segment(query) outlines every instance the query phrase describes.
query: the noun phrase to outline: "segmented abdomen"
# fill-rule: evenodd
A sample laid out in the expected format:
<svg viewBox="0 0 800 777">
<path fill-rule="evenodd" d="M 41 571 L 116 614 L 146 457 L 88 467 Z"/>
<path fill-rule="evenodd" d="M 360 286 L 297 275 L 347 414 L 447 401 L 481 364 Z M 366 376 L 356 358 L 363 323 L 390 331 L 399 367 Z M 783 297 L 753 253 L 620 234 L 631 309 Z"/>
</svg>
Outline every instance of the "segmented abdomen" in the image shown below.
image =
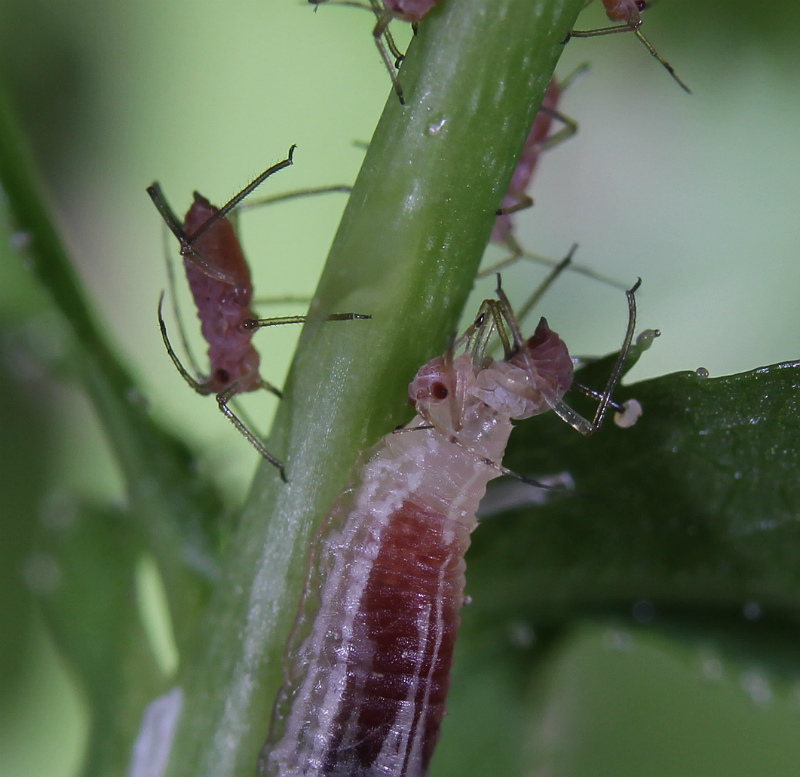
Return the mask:
<svg viewBox="0 0 800 777">
<path fill-rule="evenodd" d="M 365 515 L 353 514 L 347 524 L 326 542 L 329 566 L 320 611 L 300 656 L 306 674 L 295 695 L 282 739 L 272 749 L 265 766 L 268 774 L 283 777 L 375 777 L 386 774 L 419 777 L 426 773 L 442 722 L 464 585 L 464 554 L 470 541 L 467 526 L 405 500 L 381 521 Z"/>
</svg>

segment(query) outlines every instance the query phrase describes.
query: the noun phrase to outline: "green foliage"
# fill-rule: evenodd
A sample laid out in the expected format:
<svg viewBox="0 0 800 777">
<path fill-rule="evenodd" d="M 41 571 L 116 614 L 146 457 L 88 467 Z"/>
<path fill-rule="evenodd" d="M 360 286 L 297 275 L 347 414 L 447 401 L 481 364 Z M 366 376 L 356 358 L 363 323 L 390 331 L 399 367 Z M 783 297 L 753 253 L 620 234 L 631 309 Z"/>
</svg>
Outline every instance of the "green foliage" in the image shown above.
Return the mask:
<svg viewBox="0 0 800 777">
<path fill-rule="evenodd" d="M 583 0 L 464 0 L 439 7 L 421 26 L 401 70 L 408 106 L 390 96 L 363 165 L 312 306 L 268 448 L 286 461 L 290 482 L 285 486 L 267 465 L 259 472 L 240 523 L 230 528 L 216 489 L 200 475 L 186 447 L 152 420 L 137 385 L 103 335 L 48 211 L 11 108 L 0 100 L 0 173 L 14 229 L 29 238 L 25 254 L 65 333 L 58 368 L 90 396 L 126 481 L 128 504 L 124 512 L 73 504 L 41 527 L 36 558 L 58 573 L 36 589 L 53 637 L 81 680 L 92 709 L 92 736 L 84 774 L 123 774 L 145 704 L 175 682 L 158 671 L 134 603 L 134 567 L 143 554 L 154 557 L 163 580 L 181 658 L 179 678 L 187 699 L 169 775 L 250 776 L 280 678 L 280 655 L 298 598 L 309 538 L 339 491 L 358 452 L 406 418 L 405 387 L 418 365 L 441 351 L 459 319 L 517 155 Z M 798 397 L 799 365 L 788 363 L 722 379 L 680 373 L 630 386 L 620 393 L 640 400 L 646 412 L 634 429 L 607 428 L 587 441 L 550 414 L 521 425 L 512 438 L 506 464 L 527 476 L 569 472 L 576 492 L 485 520 L 468 557 L 471 606 L 465 610 L 449 718 L 435 768 L 437 774 L 523 774 L 539 761 L 531 737 L 549 697 L 531 686 L 549 670 L 581 617 L 657 635 L 692 650 L 710 641 L 733 662 L 756 656 L 789 686 L 793 678 L 789 620 L 797 608 Z M 17 463 L 30 470 L 42 429 L 27 424 Z M 326 324 L 327 313 L 347 310 L 373 314 L 372 322 Z M 607 359 L 583 370 L 582 381 L 602 386 Z M 741 616 L 745 605 L 770 615 L 756 625 Z M 30 524 L 20 543 L 30 552 Z"/>
</svg>

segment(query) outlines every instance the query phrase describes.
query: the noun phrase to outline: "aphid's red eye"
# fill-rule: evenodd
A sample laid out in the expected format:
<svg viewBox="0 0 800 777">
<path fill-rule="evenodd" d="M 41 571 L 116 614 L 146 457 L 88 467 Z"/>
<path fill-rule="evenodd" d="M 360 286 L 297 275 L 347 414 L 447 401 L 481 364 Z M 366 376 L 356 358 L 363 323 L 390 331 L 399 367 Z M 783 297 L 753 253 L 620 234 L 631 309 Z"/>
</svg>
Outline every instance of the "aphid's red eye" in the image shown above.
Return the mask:
<svg viewBox="0 0 800 777">
<path fill-rule="evenodd" d="M 215 376 L 218 382 L 222 384 L 225 384 L 229 382 L 230 378 L 228 371 L 222 368 L 220 368 L 215 371 Z"/>
<path fill-rule="evenodd" d="M 436 382 L 431 385 L 431 393 L 432 397 L 438 400 L 443 400 L 447 398 L 449 391 L 447 387 L 444 383 L 440 382 Z"/>
<path fill-rule="evenodd" d="M 639 11 L 644 11 L 647 5 L 646 0 L 636 0 L 636 5 Z"/>
</svg>

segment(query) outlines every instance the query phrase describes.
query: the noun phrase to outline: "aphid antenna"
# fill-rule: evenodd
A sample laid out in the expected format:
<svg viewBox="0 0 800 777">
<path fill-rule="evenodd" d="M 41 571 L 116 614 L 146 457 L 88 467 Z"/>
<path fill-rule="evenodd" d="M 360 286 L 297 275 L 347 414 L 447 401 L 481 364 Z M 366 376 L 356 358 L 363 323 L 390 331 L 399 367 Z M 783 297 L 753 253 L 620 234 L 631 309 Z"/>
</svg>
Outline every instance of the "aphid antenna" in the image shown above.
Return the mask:
<svg viewBox="0 0 800 777">
<path fill-rule="evenodd" d="M 181 256 L 190 260 L 205 274 L 214 279 L 233 286 L 237 286 L 237 277 L 204 258 L 195 247 L 197 240 L 215 224 L 225 217 L 234 209 L 254 190 L 269 177 L 275 173 L 293 164 L 293 154 L 296 147 L 294 143 L 290 148 L 286 159 L 268 168 L 220 208 L 215 211 L 193 234 L 189 235 L 185 232 L 180 221 L 166 199 L 159 183 L 155 182 L 145 189 L 170 230 L 179 241 Z"/>
<path fill-rule="evenodd" d="M 145 189 L 169 229 L 177 239 L 180 245 L 180 253 L 182 257 L 188 258 L 204 273 L 213 279 L 234 286 L 238 285 L 236 277 L 208 260 L 192 247 L 192 241 L 184 230 L 180 221 L 166 199 L 159 183 L 155 182 Z"/>
<path fill-rule="evenodd" d="M 626 291 L 629 311 L 628 323 L 624 340 L 606 385 L 600 396 L 600 401 L 593 420 L 590 421 L 579 414 L 562 401 L 552 406 L 553 410 L 566 422 L 582 434 L 588 436 L 593 434 L 601 427 L 608 409 L 612 404 L 612 395 L 622 376 L 627 359 L 633 342 L 636 319 L 636 307 L 635 294 L 641 284 L 640 277 L 632 288 Z"/>
<path fill-rule="evenodd" d="M 188 252 L 193 254 L 193 247 L 202 235 L 216 223 L 225 218 L 250 194 L 264 182 L 267 178 L 293 164 L 293 154 L 298 145 L 292 144 L 285 159 L 269 167 L 260 174 L 250 183 L 219 208 L 189 236 Z"/>
</svg>

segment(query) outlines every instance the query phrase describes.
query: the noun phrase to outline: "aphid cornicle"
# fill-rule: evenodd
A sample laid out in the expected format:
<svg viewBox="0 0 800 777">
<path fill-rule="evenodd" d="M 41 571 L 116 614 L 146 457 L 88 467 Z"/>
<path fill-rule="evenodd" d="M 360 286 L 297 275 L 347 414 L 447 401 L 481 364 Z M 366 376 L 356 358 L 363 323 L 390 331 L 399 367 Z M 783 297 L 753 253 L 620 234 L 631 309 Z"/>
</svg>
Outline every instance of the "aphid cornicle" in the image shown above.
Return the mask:
<svg viewBox="0 0 800 777">
<path fill-rule="evenodd" d="M 183 222 L 179 221 L 166 200 L 157 181 L 146 190 L 180 244 L 187 278 L 197 310 L 203 336 L 208 344 L 209 374 L 197 379 L 186 370 L 171 345 L 162 314 L 163 294 L 157 311 L 163 341 L 170 357 L 181 375 L 196 392 L 203 395 L 215 394 L 220 410 L 263 457 L 278 469 L 282 479 L 287 480 L 283 463 L 267 451 L 263 444 L 227 404 L 235 395 L 264 388 L 280 397 L 282 392 L 260 376 L 260 357 L 252 342 L 252 335 L 258 329 L 269 326 L 304 323 L 306 316 L 288 316 L 260 319 L 251 310 L 253 288 L 249 268 L 233 225 L 226 216 L 248 195 L 269 176 L 291 164 L 295 146 L 292 146 L 286 159 L 269 168 L 219 209 L 197 192 Z M 328 320 L 368 319 L 367 315 L 346 313 L 329 315 Z M 311 190 L 311 194 L 340 188 L 331 188 Z M 285 197 L 297 196 L 303 192 L 293 192 Z"/>
<path fill-rule="evenodd" d="M 647 0 L 602 0 L 608 18 L 612 21 L 622 22 L 621 24 L 608 27 L 586 30 L 573 30 L 568 37 L 592 37 L 623 32 L 633 32 L 653 57 L 657 59 L 684 91 L 691 94 L 691 89 L 679 78 L 674 69 L 656 50 L 640 30 L 643 21 L 641 15 L 647 6 Z"/>
<path fill-rule="evenodd" d="M 582 418 L 561 399 L 572 383 L 573 365 L 565 345 L 542 318 L 532 338 L 523 339 L 506 297 L 498 287 L 499 301 L 486 300 L 475 323 L 453 349 L 423 366 L 409 386 L 409 398 L 417 413 L 412 421 L 364 453 L 348 487 L 342 492 L 317 537 L 300 614 L 286 653 L 286 681 L 275 707 L 271 734 L 259 760 L 259 774 L 271 777 L 425 777 L 445 712 L 452 657 L 464 595 L 464 558 L 476 521 L 476 510 L 490 480 L 508 472 L 501 463 L 514 420 L 554 410 L 584 435 L 597 430 L 623 368 L 635 326 L 634 288 L 628 292 L 630 316 L 624 344 L 593 421 Z M 507 352 L 498 362 L 484 358 L 491 329 L 497 328 Z"/>
</svg>

